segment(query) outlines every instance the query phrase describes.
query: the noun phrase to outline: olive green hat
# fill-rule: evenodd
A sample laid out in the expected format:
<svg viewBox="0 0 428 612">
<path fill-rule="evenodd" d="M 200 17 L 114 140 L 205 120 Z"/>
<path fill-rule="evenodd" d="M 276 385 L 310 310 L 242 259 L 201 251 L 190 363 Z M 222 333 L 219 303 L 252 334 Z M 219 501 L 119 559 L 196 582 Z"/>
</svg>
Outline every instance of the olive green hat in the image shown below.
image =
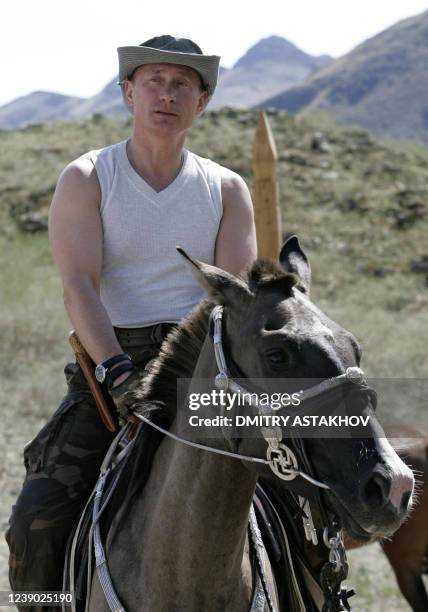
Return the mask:
<svg viewBox="0 0 428 612">
<path fill-rule="evenodd" d="M 121 87 L 125 102 L 124 89 L 123 83 L 126 79 L 130 78 L 136 69 L 142 65 L 160 63 L 169 63 L 187 66 L 195 70 L 199 75 L 204 87 L 211 98 L 217 85 L 220 57 L 204 55 L 198 45 L 189 39 L 179 38 L 168 35 L 162 35 L 151 39 L 137 46 L 120 47 L 117 49 L 119 58 L 119 79 L 118 83 Z"/>
</svg>

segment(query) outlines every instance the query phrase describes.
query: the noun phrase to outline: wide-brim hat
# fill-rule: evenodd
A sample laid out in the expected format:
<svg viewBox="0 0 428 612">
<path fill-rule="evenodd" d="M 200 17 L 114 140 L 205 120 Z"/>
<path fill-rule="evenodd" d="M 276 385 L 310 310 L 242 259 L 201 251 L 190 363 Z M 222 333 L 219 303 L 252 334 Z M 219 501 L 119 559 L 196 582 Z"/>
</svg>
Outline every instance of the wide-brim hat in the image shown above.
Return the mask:
<svg viewBox="0 0 428 612">
<path fill-rule="evenodd" d="M 217 85 L 220 57 L 213 55 L 204 55 L 198 45 L 189 39 L 179 38 L 168 35 L 163 35 L 151 39 L 137 46 L 118 47 L 119 65 L 119 82 L 124 96 L 124 89 L 123 84 L 126 79 L 130 78 L 136 69 L 142 65 L 160 63 L 169 63 L 187 66 L 195 70 L 199 75 L 204 87 L 211 98 Z"/>
</svg>

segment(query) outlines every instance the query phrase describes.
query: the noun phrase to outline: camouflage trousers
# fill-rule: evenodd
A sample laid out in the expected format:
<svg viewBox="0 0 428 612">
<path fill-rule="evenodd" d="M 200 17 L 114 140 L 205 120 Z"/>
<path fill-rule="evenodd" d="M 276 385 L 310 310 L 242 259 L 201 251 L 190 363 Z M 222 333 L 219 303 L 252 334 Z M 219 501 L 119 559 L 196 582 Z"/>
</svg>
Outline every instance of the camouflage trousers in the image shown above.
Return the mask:
<svg viewBox="0 0 428 612">
<path fill-rule="evenodd" d="M 59 407 L 39 433 L 24 449 L 24 460 L 26 475 L 21 492 L 12 510 L 6 537 L 10 549 L 9 580 L 13 591 L 61 591 L 65 551 L 69 535 L 98 477 L 100 465 L 115 434 L 108 431 L 100 419 L 98 411 L 80 368 L 77 364 L 69 363 L 64 370 L 69 390 Z M 142 369 L 159 352 L 160 340 L 138 347 L 121 346 L 131 356 L 135 364 Z M 26 612 L 47 609 L 47 607 L 25 607 Z"/>
</svg>

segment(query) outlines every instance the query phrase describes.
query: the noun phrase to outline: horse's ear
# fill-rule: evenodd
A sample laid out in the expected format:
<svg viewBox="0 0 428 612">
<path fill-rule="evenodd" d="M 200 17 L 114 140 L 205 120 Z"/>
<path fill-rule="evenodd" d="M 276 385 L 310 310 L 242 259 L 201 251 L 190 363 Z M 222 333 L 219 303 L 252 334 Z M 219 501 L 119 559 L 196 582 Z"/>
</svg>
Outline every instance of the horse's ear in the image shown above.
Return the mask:
<svg viewBox="0 0 428 612">
<path fill-rule="evenodd" d="M 298 276 L 299 280 L 297 287 L 309 296 L 310 291 L 311 277 L 311 270 L 309 262 L 305 254 L 301 248 L 297 236 L 293 235 L 286 241 L 281 250 L 279 258 L 280 264 L 286 272 L 294 273 Z"/>
<path fill-rule="evenodd" d="M 230 304 L 234 303 L 238 300 L 247 300 L 253 296 L 245 283 L 240 279 L 225 271 L 216 267 L 191 258 L 181 247 L 177 246 L 177 250 L 183 258 L 198 282 L 208 294 L 216 303 L 223 304 Z"/>
</svg>

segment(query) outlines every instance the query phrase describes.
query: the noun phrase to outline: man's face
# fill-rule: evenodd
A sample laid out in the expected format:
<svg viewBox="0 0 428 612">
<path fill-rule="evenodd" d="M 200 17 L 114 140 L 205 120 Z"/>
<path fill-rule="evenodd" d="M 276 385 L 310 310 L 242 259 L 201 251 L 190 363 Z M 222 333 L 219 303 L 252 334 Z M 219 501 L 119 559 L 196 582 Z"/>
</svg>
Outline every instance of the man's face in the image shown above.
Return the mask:
<svg viewBox="0 0 428 612">
<path fill-rule="evenodd" d="M 145 65 L 140 67 L 135 71 L 132 80 L 127 80 L 124 85 L 128 102 L 134 111 L 135 125 L 162 133 L 176 133 L 188 130 L 194 119 L 205 107 L 208 97 L 207 92 L 202 90 L 199 75 L 190 67 L 173 64 L 162 63 Z"/>
</svg>

